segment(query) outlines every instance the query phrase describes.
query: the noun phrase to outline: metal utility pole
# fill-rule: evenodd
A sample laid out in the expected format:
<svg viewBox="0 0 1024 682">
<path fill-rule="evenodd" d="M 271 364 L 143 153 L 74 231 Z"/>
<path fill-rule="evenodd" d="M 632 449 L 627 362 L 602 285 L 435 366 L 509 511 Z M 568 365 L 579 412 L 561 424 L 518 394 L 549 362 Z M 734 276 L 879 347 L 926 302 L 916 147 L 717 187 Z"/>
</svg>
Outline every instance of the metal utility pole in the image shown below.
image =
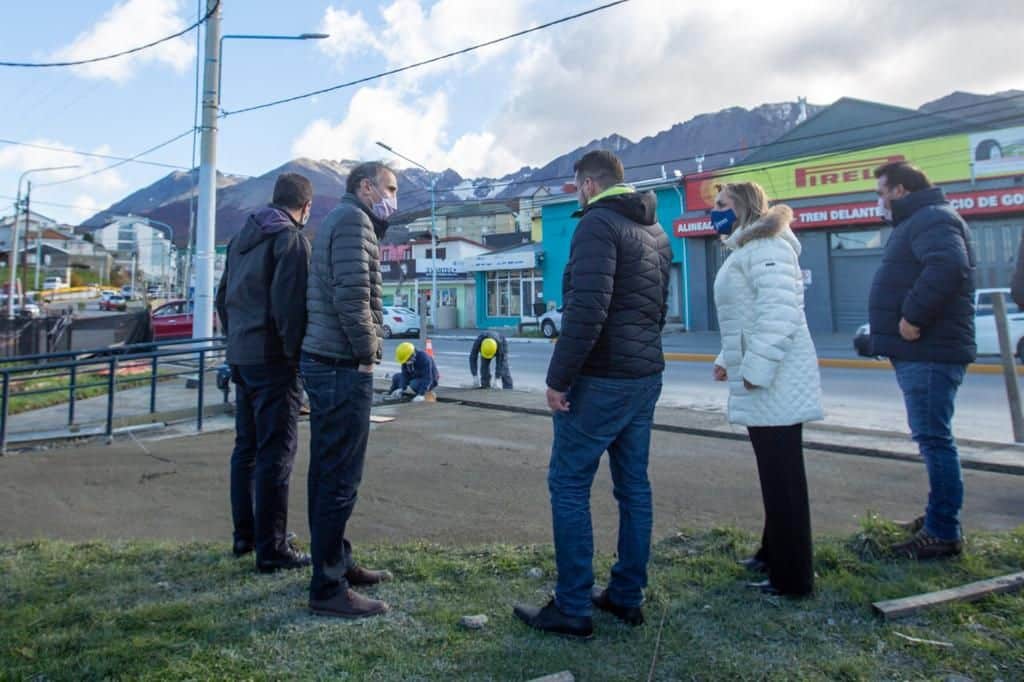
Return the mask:
<svg viewBox="0 0 1024 682">
<path fill-rule="evenodd" d="M 219 108 L 218 82 L 220 55 L 221 16 L 224 0 L 207 0 L 207 12 L 217 8 L 206 21 L 204 82 L 203 91 L 198 210 L 195 251 L 195 270 L 196 280 L 193 323 L 193 339 L 213 337 L 215 239 L 216 208 L 217 120 Z"/>
<path fill-rule="evenodd" d="M 1015 443 L 1024 443 L 1024 415 L 1022 411 L 1021 399 L 1008 326 L 1008 320 L 1004 296 L 999 292 L 994 292 L 993 297 L 993 312 L 1004 375 Z"/>
<path fill-rule="evenodd" d="M 437 242 L 436 219 L 436 191 L 437 177 L 426 166 L 402 154 L 379 140 L 376 145 L 382 148 L 431 174 L 431 247 L 431 260 L 432 274 L 430 308 L 430 322 L 437 330 L 437 320 L 436 316 L 437 304 Z M 426 327 L 425 323 L 421 324 L 421 337 Z M 422 311 L 418 309 L 418 313 L 422 316 Z"/>
<path fill-rule="evenodd" d="M 34 288 L 37 292 L 40 288 L 40 272 L 43 261 L 42 250 L 42 238 L 43 230 L 41 225 L 37 233 L 36 256 L 35 269 Z M 27 182 L 26 205 L 26 209 L 30 205 L 31 187 L 32 189 L 31 181 Z M 26 240 L 28 233 L 26 227 Z M 67 285 L 70 286 L 70 279 Z"/>
<path fill-rule="evenodd" d="M 28 181 L 25 202 L 25 230 L 24 235 L 25 247 L 22 251 L 22 280 L 21 284 L 22 306 L 25 302 L 24 299 L 27 289 L 27 253 L 29 246 L 29 231 L 31 226 L 30 219 L 30 203 L 31 181 Z M 38 273 L 39 264 L 37 261 L 36 266 L 36 270 Z"/>
<path fill-rule="evenodd" d="M 16 198 L 15 211 L 9 256 L 9 289 L 7 303 L 8 319 L 14 319 L 14 298 L 17 280 L 16 276 L 17 262 L 17 249 L 19 237 L 18 230 L 18 212 L 21 207 L 22 183 L 29 174 L 36 172 L 71 169 L 78 168 L 78 165 L 67 165 L 69 166 L 34 168 L 24 171 L 19 178 Z M 26 234 L 31 214 L 26 213 Z"/>
<path fill-rule="evenodd" d="M 135 288 L 136 266 L 137 257 L 138 253 L 137 250 L 133 250 L 132 255 L 129 284 L 130 290 L 129 300 L 133 300 L 135 297 Z"/>
</svg>

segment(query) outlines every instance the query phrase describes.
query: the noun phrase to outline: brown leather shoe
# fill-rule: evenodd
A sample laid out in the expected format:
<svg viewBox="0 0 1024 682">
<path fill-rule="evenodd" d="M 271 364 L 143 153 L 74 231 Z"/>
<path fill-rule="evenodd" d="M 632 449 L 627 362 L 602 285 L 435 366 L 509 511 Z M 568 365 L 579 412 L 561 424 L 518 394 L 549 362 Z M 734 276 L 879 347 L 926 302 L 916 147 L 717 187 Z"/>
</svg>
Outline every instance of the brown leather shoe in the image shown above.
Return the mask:
<svg viewBox="0 0 1024 682">
<path fill-rule="evenodd" d="M 360 594 L 350 589 L 346 589 L 339 592 L 329 599 L 323 600 L 310 599 L 309 606 L 312 613 L 324 616 L 351 619 L 370 617 L 383 614 L 389 611 L 388 604 L 380 600 L 373 599 Z"/>
<path fill-rule="evenodd" d="M 360 566 L 356 566 L 345 572 L 345 577 L 350 586 L 370 586 L 393 580 L 393 574 L 387 570 L 372 570 Z"/>
</svg>

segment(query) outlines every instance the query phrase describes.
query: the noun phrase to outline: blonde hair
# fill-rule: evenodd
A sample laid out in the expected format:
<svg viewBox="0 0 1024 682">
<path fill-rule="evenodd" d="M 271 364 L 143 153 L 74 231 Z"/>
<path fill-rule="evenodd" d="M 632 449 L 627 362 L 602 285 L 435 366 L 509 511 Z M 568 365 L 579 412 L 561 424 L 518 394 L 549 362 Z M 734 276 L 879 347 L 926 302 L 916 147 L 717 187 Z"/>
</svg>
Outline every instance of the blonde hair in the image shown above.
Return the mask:
<svg viewBox="0 0 1024 682">
<path fill-rule="evenodd" d="M 769 203 L 765 191 L 759 184 L 752 182 L 744 182 L 740 183 L 728 183 L 718 186 L 719 191 L 724 191 L 732 200 L 737 218 L 736 227 L 741 229 L 755 222 L 766 214 L 769 209 Z"/>
</svg>

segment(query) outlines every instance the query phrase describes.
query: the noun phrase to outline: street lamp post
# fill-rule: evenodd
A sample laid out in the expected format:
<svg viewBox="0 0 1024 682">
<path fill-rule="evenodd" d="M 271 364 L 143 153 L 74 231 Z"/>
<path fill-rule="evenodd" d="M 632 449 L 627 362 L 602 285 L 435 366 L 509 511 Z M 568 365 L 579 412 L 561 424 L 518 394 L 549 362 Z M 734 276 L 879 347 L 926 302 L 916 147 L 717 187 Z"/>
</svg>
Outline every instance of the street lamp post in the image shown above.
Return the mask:
<svg viewBox="0 0 1024 682">
<path fill-rule="evenodd" d="M 422 164 L 400 153 L 381 141 L 376 141 L 378 146 L 420 168 L 432 176 L 430 188 L 431 198 L 431 259 L 432 277 L 431 286 L 430 319 L 436 331 L 437 325 L 436 311 L 437 307 L 437 238 L 436 223 L 436 188 L 437 180 L 435 174 Z"/>
<path fill-rule="evenodd" d="M 76 165 L 65 165 L 67 166 L 33 168 L 25 171 L 19 177 L 15 208 L 15 214 L 13 223 L 9 256 L 9 288 L 7 301 L 8 319 L 14 319 L 14 298 L 16 286 L 16 280 L 18 232 L 18 214 L 21 208 L 22 183 L 27 176 L 33 173 L 60 170 L 74 169 L 80 167 Z M 26 249 L 28 246 L 27 236 L 30 222 L 30 215 L 26 214 L 25 219 Z M 38 271 L 39 262 L 36 266 Z"/>
<path fill-rule="evenodd" d="M 297 36 L 253 35 L 235 34 L 221 36 L 221 12 L 224 4 L 223 0 L 207 0 L 208 10 L 213 10 L 207 21 L 206 28 L 201 140 L 201 162 L 199 171 L 197 221 L 195 240 L 195 280 L 193 339 L 208 338 L 213 336 L 215 244 L 217 137 L 217 121 L 220 110 L 220 80 L 222 69 L 221 51 L 224 39 L 270 40 L 306 40 L 327 38 L 328 34 L 305 33 Z"/>
</svg>

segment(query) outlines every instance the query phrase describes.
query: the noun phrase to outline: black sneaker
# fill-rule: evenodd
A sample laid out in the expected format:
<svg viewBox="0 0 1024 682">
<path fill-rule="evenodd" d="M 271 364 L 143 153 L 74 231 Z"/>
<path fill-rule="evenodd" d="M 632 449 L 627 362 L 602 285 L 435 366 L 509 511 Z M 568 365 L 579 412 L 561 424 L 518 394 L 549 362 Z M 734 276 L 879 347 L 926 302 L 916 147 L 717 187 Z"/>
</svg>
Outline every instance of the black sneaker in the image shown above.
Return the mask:
<svg viewBox="0 0 1024 682">
<path fill-rule="evenodd" d="M 514 607 L 514 612 L 516 616 L 531 628 L 564 636 L 580 639 L 590 639 L 593 635 L 592 620 L 590 616 L 576 617 L 563 614 L 557 607 L 553 598 L 543 607 L 535 607 L 519 604 Z"/>
<path fill-rule="evenodd" d="M 924 529 L 925 516 L 921 515 L 909 521 L 895 521 L 894 524 L 899 528 L 912 534 L 916 534 Z"/>
<path fill-rule="evenodd" d="M 255 546 L 253 540 L 241 539 L 236 539 L 233 543 L 232 552 L 235 557 L 241 557 L 254 551 Z"/>
<path fill-rule="evenodd" d="M 595 586 L 592 588 L 591 597 L 592 603 L 599 609 L 613 615 L 625 623 L 632 626 L 638 626 L 644 624 L 644 617 L 641 607 L 628 607 L 615 604 L 610 598 L 607 590 Z"/>
<path fill-rule="evenodd" d="M 911 540 L 891 546 L 890 551 L 899 557 L 920 560 L 937 559 L 957 556 L 962 553 L 962 540 L 943 540 L 931 535 L 926 530 L 920 529 Z"/>
</svg>

